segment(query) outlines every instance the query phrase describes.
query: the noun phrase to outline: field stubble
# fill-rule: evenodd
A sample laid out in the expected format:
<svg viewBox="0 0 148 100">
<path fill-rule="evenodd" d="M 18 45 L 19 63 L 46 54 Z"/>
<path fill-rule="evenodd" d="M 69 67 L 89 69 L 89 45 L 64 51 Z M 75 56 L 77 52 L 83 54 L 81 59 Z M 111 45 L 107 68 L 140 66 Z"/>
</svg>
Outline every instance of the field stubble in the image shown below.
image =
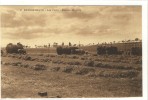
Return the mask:
<svg viewBox="0 0 148 100">
<path fill-rule="evenodd" d="M 123 97 L 142 96 L 142 70 L 141 57 L 130 57 L 114 56 L 110 56 L 84 55 L 57 55 L 53 53 L 51 54 L 41 53 L 37 53 L 31 54 L 26 55 L 20 55 L 14 54 L 4 55 L 2 58 L 2 96 L 3 98 L 7 97 L 12 98 L 30 97 L 34 98 L 39 97 L 38 92 L 46 91 L 49 94 L 45 97 L 103 97 Z"/>
</svg>

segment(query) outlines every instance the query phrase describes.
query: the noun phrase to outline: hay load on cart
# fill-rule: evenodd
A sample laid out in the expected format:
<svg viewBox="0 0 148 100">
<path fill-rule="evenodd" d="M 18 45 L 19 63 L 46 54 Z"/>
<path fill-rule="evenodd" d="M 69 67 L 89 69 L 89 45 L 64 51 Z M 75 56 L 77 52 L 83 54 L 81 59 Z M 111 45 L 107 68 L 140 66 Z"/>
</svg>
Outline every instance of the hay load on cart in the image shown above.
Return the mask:
<svg viewBox="0 0 148 100">
<path fill-rule="evenodd" d="M 58 55 L 67 54 L 76 54 L 81 55 L 85 54 L 85 51 L 84 50 L 77 47 L 65 47 L 59 46 L 59 48 L 58 46 L 56 50 Z"/>
<path fill-rule="evenodd" d="M 20 43 L 15 44 L 17 45 L 10 43 L 8 44 L 7 44 L 6 48 L 6 52 L 12 54 L 12 53 L 21 54 L 26 54 L 26 50 L 24 49 L 22 44 Z"/>
</svg>

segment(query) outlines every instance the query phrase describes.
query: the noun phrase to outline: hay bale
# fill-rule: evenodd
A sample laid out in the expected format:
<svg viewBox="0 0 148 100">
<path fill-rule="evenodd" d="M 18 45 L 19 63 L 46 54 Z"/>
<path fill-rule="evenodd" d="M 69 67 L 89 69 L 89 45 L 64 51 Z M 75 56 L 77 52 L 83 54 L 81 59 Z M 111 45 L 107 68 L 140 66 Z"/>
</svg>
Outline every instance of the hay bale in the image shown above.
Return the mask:
<svg viewBox="0 0 148 100">
<path fill-rule="evenodd" d="M 97 62 L 93 64 L 95 65 L 93 66 L 97 67 L 101 67 L 103 64 L 101 62 Z"/>
<path fill-rule="evenodd" d="M 7 57 L 12 57 L 12 54 L 7 54 Z"/>
<path fill-rule="evenodd" d="M 45 60 L 43 59 L 38 59 L 37 61 L 39 62 L 43 62 Z"/>
<path fill-rule="evenodd" d="M 12 63 L 6 62 L 2 62 L 3 65 L 10 65 Z"/>
<path fill-rule="evenodd" d="M 36 60 L 37 62 L 38 58 L 31 58 L 31 61 L 35 61 Z"/>
<path fill-rule="evenodd" d="M 83 57 L 79 58 L 82 60 L 86 60 L 87 59 Z"/>
<path fill-rule="evenodd" d="M 23 56 L 18 56 L 18 59 L 21 59 L 22 57 Z"/>
<path fill-rule="evenodd" d="M 76 56 L 72 56 L 73 59 L 78 59 L 80 57 Z"/>
<path fill-rule="evenodd" d="M 57 56 L 53 54 L 51 55 L 49 56 L 51 57 L 55 57 Z"/>
<path fill-rule="evenodd" d="M 43 56 L 43 54 L 38 54 L 38 56 Z"/>
<path fill-rule="evenodd" d="M 47 96 L 48 95 L 47 92 L 38 92 L 38 95 L 43 96 Z"/>
<path fill-rule="evenodd" d="M 22 59 L 27 60 L 31 60 L 31 57 L 29 56 L 24 56 L 24 58 Z"/>
<path fill-rule="evenodd" d="M 142 66 L 138 66 L 133 68 L 136 70 L 141 71 L 142 70 Z"/>
<path fill-rule="evenodd" d="M 35 64 L 37 65 L 33 66 L 33 69 L 36 70 L 46 70 L 46 66 L 41 64 Z"/>
<path fill-rule="evenodd" d="M 73 66 L 68 66 L 64 67 L 65 68 L 61 71 L 67 73 L 71 73 L 73 70 Z"/>
<path fill-rule="evenodd" d="M 132 78 L 137 76 L 138 75 L 138 71 L 132 70 L 128 70 L 130 71 L 101 71 L 99 74 L 99 76 L 104 77 L 119 78 Z"/>
<path fill-rule="evenodd" d="M 127 70 L 132 69 L 134 69 L 130 66 L 125 66 L 121 65 L 119 66 L 115 66 L 115 68 L 120 69 L 129 69 Z"/>
<path fill-rule="evenodd" d="M 95 59 L 93 60 L 95 61 L 99 61 L 101 60 L 97 58 Z"/>
<path fill-rule="evenodd" d="M 18 66 L 22 63 L 20 62 L 15 62 L 10 64 L 13 66 Z"/>
<path fill-rule="evenodd" d="M 20 65 L 23 67 L 26 68 L 30 67 L 29 66 L 29 64 Z"/>
<path fill-rule="evenodd" d="M 96 71 L 92 68 L 83 68 L 79 70 L 74 74 L 83 75 L 87 74 L 91 72 L 91 73 Z"/>
<path fill-rule="evenodd" d="M 66 64 L 73 65 L 81 65 L 81 63 L 77 61 L 71 61 L 73 62 L 69 62 Z"/>
<path fill-rule="evenodd" d="M 140 73 L 138 71 L 132 70 L 128 70 L 130 71 L 126 71 L 128 72 L 126 73 L 129 78 L 137 77 L 136 76 Z"/>
<path fill-rule="evenodd" d="M 142 59 L 135 61 L 135 64 L 142 64 Z"/>
<path fill-rule="evenodd" d="M 98 65 L 98 67 L 103 68 L 114 68 L 110 65 L 105 63 L 103 64 Z"/>
<path fill-rule="evenodd" d="M 89 77 L 96 77 L 97 75 L 96 76 L 95 72 L 90 72 L 86 75 Z"/>
<path fill-rule="evenodd" d="M 93 65 L 96 67 L 104 68 L 113 69 L 122 69 L 129 70 L 134 68 L 130 66 L 120 65 L 112 65 L 105 63 L 97 62 Z"/>
<path fill-rule="evenodd" d="M 91 61 L 86 61 L 85 60 L 84 65 L 87 66 L 93 67 L 94 65 L 94 61 L 90 60 Z"/>
<path fill-rule="evenodd" d="M 46 58 L 47 59 L 43 59 L 43 62 L 47 62 L 52 61 L 50 59 Z"/>
<path fill-rule="evenodd" d="M 59 60 L 53 60 L 52 63 L 59 64 L 63 63 L 63 61 Z"/>
<path fill-rule="evenodd" d="M 55 72 L 60 70 L 60 67 L 54 67 L 50 68 L 50 70 Z"/>
<path fill-rule="evenodd" d="M 92 54 L 92 56 L 99 56 L 96 54 Z"/>
</svg>

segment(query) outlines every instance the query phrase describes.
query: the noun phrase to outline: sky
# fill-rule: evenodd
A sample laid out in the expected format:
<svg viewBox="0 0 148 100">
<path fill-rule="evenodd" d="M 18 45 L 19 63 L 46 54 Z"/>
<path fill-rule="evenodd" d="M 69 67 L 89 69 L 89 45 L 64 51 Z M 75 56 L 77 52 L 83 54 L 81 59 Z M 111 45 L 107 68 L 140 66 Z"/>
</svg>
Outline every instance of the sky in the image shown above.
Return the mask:
<svg viewBox="0 0 148 100">
<path fill-rule="evenodd" d="M 80 43 L 85 45 L 91 43 L 96 43 L 94 44 L 105 42 L 119 41 L 126 40 L 132 40 L 136 38 L 142 39 L 142 7 L 140 6 L 2 6 L 0 7 L 1 11 L 1 22 L 0 20 L 1 26 L 1 46 L 4 47 L 9 43 L 13 43 L 16 44 L 17 42 L 21 42 L 22 44 L 31 46 L 49 44 L 47 43 L 53 44 L 53 42 L 56 42 L 60 44 L 63 42 L 67 45 L 70 41 L 72 44 L 76 44 Z"/>
</svg>

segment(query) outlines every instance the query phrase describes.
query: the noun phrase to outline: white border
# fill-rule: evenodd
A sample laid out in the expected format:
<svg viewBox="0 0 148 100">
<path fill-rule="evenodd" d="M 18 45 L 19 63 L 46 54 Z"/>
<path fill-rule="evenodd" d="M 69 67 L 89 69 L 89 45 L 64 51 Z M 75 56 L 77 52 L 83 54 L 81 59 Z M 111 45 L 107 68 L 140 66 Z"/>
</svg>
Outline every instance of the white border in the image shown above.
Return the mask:
<svg viewBox="0 0 148 100">
<path fill-rule="evenodd" d="M 147 0 L 116 0 L 85 0 L 39 0 L 21 0 L 0 0 L 0 5 L 31 5 L 109 5 L 107 6 L 114 5 L 118 6 L 121 5 L 141 5 L 142 7 L 142 39 L 143 45 L 142 43 L 143 49 L 143 61 L 142 66 L 143 76 L 142 81 L 143 79 L 143 97 L 136 97 L 120 98 L 61 98 L 61 100 L 75 100 L 79 99 L 92 100 L 109 100 L 107 99 L 114 100 L 146 100 L 148 99 L 147 96 L 148 92 L 147 91 L 147 81 L 148 71 L 147 67 L 148 63 L 147 54 L 148 49 L 147 48 L 147 18 L 148 18 L 147 13 Z M 51 100 L 55 100 L 57 99 L 53 99 Z M 28 100 L 30 99 L 28 98 L 27 98 Z M 24 100 L 24 98 L 22 99 Z M 39 98 L 37 99 L 39 100 Z"/>
<path fill-rule="evenodd" d="M 0 0 L 0 5 L 142 5 L 143 3 L 147 3 L 147 0 Z"/>
<path fill-rule="evenodd" d="M 147 33 L 148 33 L 147 29 L 148 25 L 147 27 L 148 22 L 147 17 L 148 19 L 147 7 L 148 9 L 147 4 L 148 6 L 147 1 L 146 3 L 142 5 L 142 43 L 143 41 L 142 48 L 143 46 L 142 50 L 143 49 L 142 51 L 143 55 L 142 53 L 143 59 L 142 57 L 143 61 L 142 65 L 143 71 L 142 69 L 143 75 L 143 79 L 142 77 L 143 83 L 143 96 L 145 99 L 143 100 L 147 100 L 148 98 L 148 91 L 147 93 L 148 87 L 147 88 L 148 83 L 148 67 L 147 69 L 148 65 L 148 61 L 147 63 L 148 59 L 147 60 L 148 52 L 147 54 L 148 50 L 148 45 L 147 44 L 148 40 L 147 42 L 148 37 Z"/>
</svg>

